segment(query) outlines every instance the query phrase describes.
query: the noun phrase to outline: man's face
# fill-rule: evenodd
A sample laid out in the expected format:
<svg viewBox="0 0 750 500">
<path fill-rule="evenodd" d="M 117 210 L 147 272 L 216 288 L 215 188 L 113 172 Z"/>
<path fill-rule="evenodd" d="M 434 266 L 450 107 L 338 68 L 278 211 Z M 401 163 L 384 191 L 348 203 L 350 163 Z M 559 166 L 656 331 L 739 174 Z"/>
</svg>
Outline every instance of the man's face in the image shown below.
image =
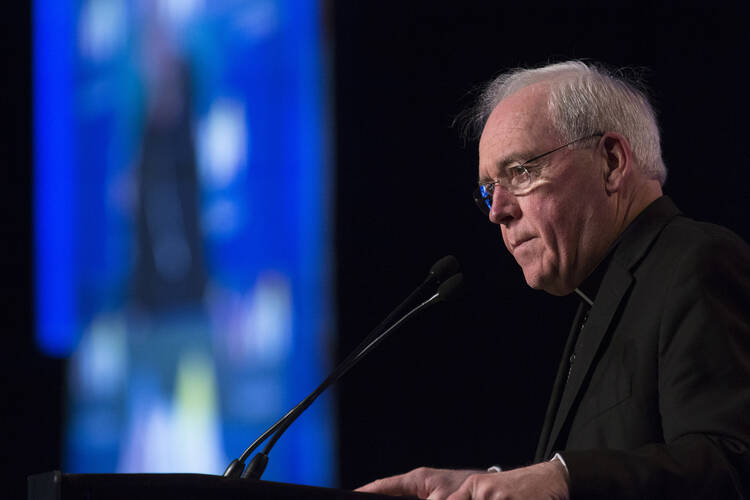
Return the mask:
<svg viewBox="0 0 750 500">
<path fill-rule="evenodd" d="M 522 269 L 529 286 L 557 295 L 568 294 L 583 281 L 603 257 L 613 237 L 613 216 L 604 183 L 602 161 L 596 147 L 573 150 L 565 148 L 543 159 L 542 180 L 539 185 L 521 195 L 511 195 L 498 186 L 495 190 L 490 217 L 492 222 L 500 225 L 504 243 Z M 509 162 L 519 163 L 560 146 L 563 142 L 556 134 L 547 116 L 547 89 L 543 83 L 527 87 L 503 100 L 490 115 L 482 134 L 479 146 L 479 175 L 481 183 L 497 179 L 500 167 Z"/>
</svg>

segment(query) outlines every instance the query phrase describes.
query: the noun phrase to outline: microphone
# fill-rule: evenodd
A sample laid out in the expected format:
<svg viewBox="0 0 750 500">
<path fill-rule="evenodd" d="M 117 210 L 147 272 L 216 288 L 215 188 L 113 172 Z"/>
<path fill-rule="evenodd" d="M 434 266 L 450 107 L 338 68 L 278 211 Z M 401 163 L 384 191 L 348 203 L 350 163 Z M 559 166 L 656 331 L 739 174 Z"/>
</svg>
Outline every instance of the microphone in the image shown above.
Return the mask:
<svg viewBox="0 0 750 500">
<path fill-rule="evenodd" d="M 266 468 L 269 452 L 281 436 L 300 414 L 306 410 L 323 391 L 338 380 L 368 353 L 406 320 L 423 309 L 435 303 L 452 299 L 458 296 L 462 283 L 462 275 L 457 273 L 459 265 L 453 256 L 446 256 L 434 264 L 424 282 L 418 287 L 362 341 L 358 347 L 354 349 L 314 391 L 270 427 L 249 446 L 238 459 L 234 459 L 224 472 L 224 477 L 237 477 L 259 479 Z M 262 452 L 257 453 L 245 469 L 245 461 L 253 451 L 261 445 L 270 435 L 274 434 Z M 437 291 L 414 307 L 412 303 L 424 296 L 427 289 L 433 289 L 437 286 Z M 394 318 L 398 318 L 394 323 Z"/>
<path fill-rule="evenodd" d="M 460 272 L 445 281 L 432 296 L 413 308 L 400 318 L 392 325 L 369 342 L 360 350 L 355 350 L 350 361 L 349 358 L 338 367 L 340 368 L 349 361 L 348 366 L 343 369 L 342 375 L 347 371 L 394 330 L 400 326 L 405 321 L 416 313 L 433 304 L 438 302 L 452 300 L 458 297 L 462 291 L 463 279 L 463 275 Z"/>
<path fill-rule="evenodd" d="M 438 300 L 443 301 L 449 301 L 454 300 L 461 296 L 463 291 L 463 275 L 460 273 L 454 275 L 441 284 L 438 290 Z"/>
<path fill-rule="evenodd" d="M 350 354 L 347 360 L 356 354 L 384 329 L 396 319 L 404 315 L 413 304 L 427 293 L 427 290 L 433 290 L 442 283 L 457 273 L 460 267 L 456 257 L 449 255 L 438 260 L 431 268 L 426 279 L 374 329 L 360 343 Z"/>
<path fill-rule="evenodd" d="M 434 278 L 440 281 L 442 281 L 456 274 L 460 268 L 457 260 L 453 255 L 448 255 L 437 261 L 431 268 L 428 277 L 428 279 Z"/>
</svg>

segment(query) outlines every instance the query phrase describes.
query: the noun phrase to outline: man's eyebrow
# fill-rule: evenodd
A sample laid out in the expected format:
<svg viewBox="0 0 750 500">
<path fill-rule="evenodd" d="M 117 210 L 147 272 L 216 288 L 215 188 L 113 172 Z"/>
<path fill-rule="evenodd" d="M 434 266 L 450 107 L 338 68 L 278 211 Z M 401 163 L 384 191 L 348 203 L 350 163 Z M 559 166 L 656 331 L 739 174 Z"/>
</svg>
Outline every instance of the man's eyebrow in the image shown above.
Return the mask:
<svg viewBox="0 0 750 500">
<path fill-rule="evenodd" d="M 512 163 L 523 163 L 534 157 L 538 156 L 538 150 L 526 149 L 528 150 L 522 150 L 508 154 L 505 158 L 497 162 L 497 165 L 503 167 L 508 165 Z"/>
</svg>

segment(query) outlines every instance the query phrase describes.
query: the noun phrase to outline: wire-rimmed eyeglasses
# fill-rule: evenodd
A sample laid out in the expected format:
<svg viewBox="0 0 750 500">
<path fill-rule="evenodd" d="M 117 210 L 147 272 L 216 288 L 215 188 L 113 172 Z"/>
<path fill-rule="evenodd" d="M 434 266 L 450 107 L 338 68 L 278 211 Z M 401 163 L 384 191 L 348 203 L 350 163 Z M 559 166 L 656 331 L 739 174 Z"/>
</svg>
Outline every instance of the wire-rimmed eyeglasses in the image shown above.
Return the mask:
<svg viewBox="0 0 750 500">
<path fill-rule="evenodd" d="M 520 163 L 508 165 L 501 168 L 498 178 L 490 182 L 482 183 L 473 191 L 473 199 L 480 210 L 484 215 L 489 216 L 492 204 L 495 187 L 499 186 L 510 194 L 518 195 L 532 187 L 544 165 L 533 163 L 547 156 L 580 141 L 603 136 L 603 133 L 595 133 L 572 141 Z"/>
</svg>

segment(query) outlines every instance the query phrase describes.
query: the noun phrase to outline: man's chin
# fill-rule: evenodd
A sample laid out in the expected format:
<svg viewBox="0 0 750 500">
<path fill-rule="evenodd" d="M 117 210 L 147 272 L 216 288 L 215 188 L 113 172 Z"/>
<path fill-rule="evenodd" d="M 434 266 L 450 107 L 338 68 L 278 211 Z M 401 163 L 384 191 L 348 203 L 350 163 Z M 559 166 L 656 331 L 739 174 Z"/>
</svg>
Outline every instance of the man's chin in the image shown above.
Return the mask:
<svg viewBox="0 0 750 500">
<path fill-rule="evenodd" d="M 527 283 L 527 285 L 533 289 L 543 291 L 556 296 L 564 296 L 573 292 L 573 287 L 565 286 L 559 278 L 555 279 L 554 277 L 545 275 L 537 272 L 527 272 L 524 268 L 524 277 Z"/>
</svg>

